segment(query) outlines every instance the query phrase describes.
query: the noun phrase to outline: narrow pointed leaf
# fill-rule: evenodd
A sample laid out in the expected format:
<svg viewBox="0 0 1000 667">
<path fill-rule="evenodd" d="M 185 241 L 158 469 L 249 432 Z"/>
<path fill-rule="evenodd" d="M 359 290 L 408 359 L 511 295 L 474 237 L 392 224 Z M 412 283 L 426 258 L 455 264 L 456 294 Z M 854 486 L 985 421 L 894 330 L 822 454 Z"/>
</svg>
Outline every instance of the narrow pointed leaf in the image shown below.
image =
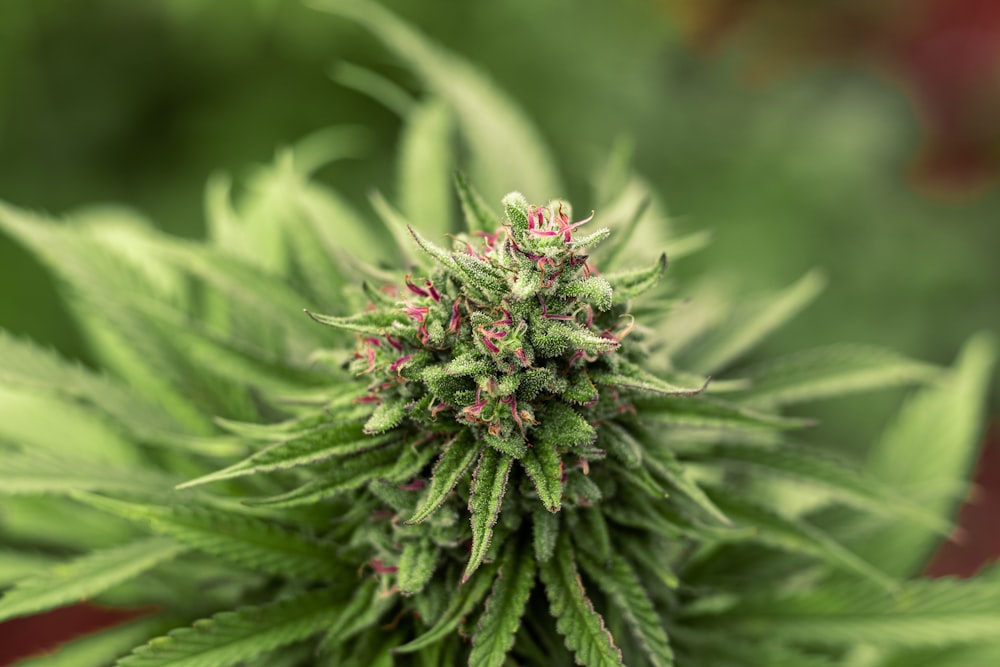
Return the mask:
<svg viewBox="0 0 1000 667">
<path fill-rule="evenodd" d="M 325 629 L 336 617 L 338 596 L 327 589 L 300 594 L 268 604 L 220 613 L 197 622 L 192 627 L 179 629 L 151 641 L 117 663 L 118 667 L 230 667 L 269 651 L 303 640 Z"/>
<path fill-rule="evenodd" d="M 499 568 L 499 563 L 491 563 L 484 566 L 459 587 L 458 591 L 451 597 L 449 605 L 435 625 L 426 632 L 415 639 L 394 649 L 393 653 L 408 653 L 422 650 L 439 642 L 449 636 L 456 630 L 464 618 L 477 608 L 489 591 Z"/>
<path fill-rule="evenodd" d="M 429 488 L 421 500 L 414 514 L 406 523 L 411 524 L 417 524 L 423 522 L 444 503 L 448 496 L 465 474 L 476 458 L 480 453 L 480 448 L 476 443 L 463 438 L 458 438 L 449 444 L 438 460 L 432 472 Z"/>
<path fill-rule="evenodd" d="M 653 667 L 669 667 L 674 664 L 673 653 L 666 633 L 660 621 L 660 616 L 646 592 L 645 587 L 635 571 L 625 558 L 614 553 L 606 567 L 581 553 L 579 561 L 588 577 L 596 582 L 601 589 L 616 606 L 625 619 L 633 635 Z"/>
<path fill-rule="evenodd" d="M 462 580 L 466 582 L 483 561 L 491 542 L 494 528 L 506 491 L 508 478 L 513 462 L 511 457 L 501 453 L 492 447 L 484 448 L 473 476 L 469 502 L 473 539 L 470 557 Z"/>
<path fill-rule="evenodd" d="M 187 547 L 169 538 L 155 537 L 108 549 L 94 552 L 43 570 L 31 577 L 21 581 L 0 598 L 0 621 L 39 612 L 77 602 L 97 596 L 119 584 L 137 577 L 146 571 L 181 554 Z"/>
<path fill-rule="evenodd" d="M 590 376 L 595 383 L 634 390 L 671 396 L 694 396 L 704 391 L 708 384 L 707 380 L 701 387 L 678 387 L 644 370 L 635 364 L 622 360 L 617 373 L 593 371 Z"/>
<path fill-rule="evenodd" d="M 540 573 L 550 604 L 551 613 L 556 619 L 557 630 L 564 637 L 567 648 L 574 652 L 577 663 L 586 667 L 611 667 L 623 665 L 621 653 L 606 627 L 603 619 L 595 610 L 585 591 L 573 557 L 573 551 L 565 534 L 560 539 L 553 559 L 540 565 Z"/>
<path fill-rule="evenodd" d="M 472 233 L 479 232 L 490 234 L 494 233 L 500 226 L 499 220 L 479 194 L 472 187 L 468 180 L 462 172 L 457 172 L 455 178 L 456 189 L 458 193 L 468 232 Z"/>
<path fill-rule="evenodd" d="M 560 508 L 563 489 L 562 478 L 563 473 L 561 459 L 550 442 L 536 442 L 533 446 L 529 447 L 526 452 L 519 460 L 533 482 L 541 500 L 548 511 L 553 512 L 558 512 Z"/>
<path fill-rule="evenodd" d="M 299 579 L 322 580 L 336 571 L 339 560 L 335 547 L 253 517 L 219 509 L 187 507 L 167 507 L 130 503 L 94 495 L 75 494 L 78 499 L 92 506 L 128 519 L 148 524 L 152 529 L 187 545 L 239 566 L 267 573 Z"/>
<path fill-rule="evenodd" d="M 512 646 L 535 581 L 535 563 L 530 550 L 513 548 L 507 549 L 491 593 L 472 639 L 472 647 L 469 660 L 469 667 L 503 667 L 506 657 Z"/>
</svg>

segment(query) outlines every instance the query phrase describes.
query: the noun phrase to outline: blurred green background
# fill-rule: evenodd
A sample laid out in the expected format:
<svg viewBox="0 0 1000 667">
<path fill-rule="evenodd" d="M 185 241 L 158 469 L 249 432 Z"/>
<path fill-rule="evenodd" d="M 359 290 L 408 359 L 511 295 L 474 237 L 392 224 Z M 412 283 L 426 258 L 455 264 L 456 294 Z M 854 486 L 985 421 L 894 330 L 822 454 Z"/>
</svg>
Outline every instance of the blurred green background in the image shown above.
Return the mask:
<svg viewBox="0 0 1000 667">
<path fill-rule="evenodd" d="M 1000 193 L 990 172 L 1000 148 L 996 135 L 1000 52 L 984 48 L 963 60 L 925 58 L 922 48 L 936 39 L 934 0 L 907 5 L 826 0 L 806 14 L 769 1 L 714 0 L 693 9 L 665 0 L 510 0 L 502 3 L 388 0 L 384 3 L 440 42 L 481 66 L 529 112 L 559 158 L 570 192 L 558 193 L 585 205 L 591 180 L 617 138 L 632 138 L 637 168 L 664 198 L 680 230 L 713 229 L 712 248 L 670 269 L 679 281 L 710 271 L 747 291 L 779 288 L 820 266 L 831 282 L 821 299 L 768 343 L 765 354 L 843 340 L 883 344 L 932 362 L 950 363 L 965 337 L 982 328 L 1000 332 Z M 268 161 L 276 148 L 330 124 L 359 123 L 373 129 L 369 156 L 325 169 L 319 176 L 362 204 L 371 186 L 393 193 L 392 161 L 400 119 L 370 99 L 331 80 L 330 64 L 347 61 L 373 69 L 416 91 L 408 70 L 357 26 L 285 0 L 5 0 L 0 3 L 0 200 L 61 215 L 94 202 L 121 202 L 145 212 L 161 227 L 188 237 L 202 234 L 202 193 L 206 178 L 217 168 L 244 175 L 251 163 Z M 51 344 L 67 355 L 88 360 L 46 274 L 11 241 L 0 237 L 0 326 Z M 893 394 L 820 409 L 831 421 L 850 410 L 875 423 L 900 399 Z M 1000 21 L 984 22 L 979 0 L 954 0 L 971 14 L 943 25 L 954 34 L 955 22 L 1000 45 Z M 959 111 L 935 103 L 958 73 L 967 81 Z M 854 427 L 831 431 L 853 449 Z M 860 17 L 866 22 L 863 41 L 852 31 Z M 965 178 L 972 159 L 976 178 Z"/>
</svg>

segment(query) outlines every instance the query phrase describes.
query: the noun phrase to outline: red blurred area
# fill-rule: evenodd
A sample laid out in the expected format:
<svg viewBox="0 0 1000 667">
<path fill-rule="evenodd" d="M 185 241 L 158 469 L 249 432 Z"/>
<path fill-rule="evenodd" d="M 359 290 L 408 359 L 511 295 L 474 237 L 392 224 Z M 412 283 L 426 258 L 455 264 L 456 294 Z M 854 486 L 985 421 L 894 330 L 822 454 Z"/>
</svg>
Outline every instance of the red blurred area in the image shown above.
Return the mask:
<svg viewBox="0 0 1000 667">
<path fill-rule="evenodd" d="M 1000 1 L 991 0 L 831 0 L 792 4 L 783 0 L 658 0 L 694 48 L 706 54 L 735 43 L 746 53 L 752 72 L 769 78 L 807 65 L 833 61 L 848 61 L 887 72 L 907 90 L 924 127 L 924 139 L 911 169 L 914 181 L 925 190 L 942 193 L 971 193 L 996 184 L 1000 176 Z"/>
<path fill-rule="evenodd" d="M 84 603 L 25 618 L 14 619 L 0 624 L 0 667 L 7 667 L 26 657 L 54 651 L 59 645 L 77 637 L 133 620 L 146 614 L 145 610 L 117 610 Z"/>
<path fill-rule="evenodd" d="M 1000 558 L 1000 472 L 1000 423 L 994 423 L 990 429 L 979 459 L 973 490 L 958 514 L 959 540 L 946 542 L 932 560 L 926 571 L 927 576 L 937 577 L 951 575 L 965 577 L 971 576 L 984 566 Z"/>
</svg>

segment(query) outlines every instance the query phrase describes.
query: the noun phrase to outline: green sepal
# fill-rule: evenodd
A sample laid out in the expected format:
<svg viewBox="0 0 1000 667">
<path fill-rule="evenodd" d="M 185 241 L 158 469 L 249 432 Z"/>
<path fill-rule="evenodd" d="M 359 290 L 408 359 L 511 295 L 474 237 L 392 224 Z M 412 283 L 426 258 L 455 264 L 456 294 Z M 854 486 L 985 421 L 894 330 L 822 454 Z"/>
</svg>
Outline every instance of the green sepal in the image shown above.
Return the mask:
<svg viewBox="0 0 1000 667">
<path fill-rule="evenodd" d="M 366 434 L 373 435 L 385 432 L 396 427 L 403 421 L 406 412 L 405 403 L 401 400 L 397 399 L 395 400 L 386 400 L 379 404 L 365 424 L 363 429 Z"/>
<path fill-rule="evenodd" d="M 533 446 L 527 448 L 525 453 L 520 459 L 521 464 L 533 482 L 541 501 L 549 512 L 558 512 L 561 506 L 562 490 L 562 463 L 559 456 L 551 443 L 536 442 Z"/>
<path fill-rule="evenodd" d="M 439 548 L 428 539 L 406 541 L 398 563 L 397 583 L 402 594 L 411 595 L 421 592 L 432 576 L 438 561 Z"/>
<path fill-rule="evenodd" d="M 611 308 L 613 301 L 613 295 L 612 286 L 606 278 L 599 276 L 592 276 L 579 280 L 574 280 L 561 283 L 556 291 L 558 295 L 564 297 L 576 297 L 593 306 L 600 311 L 606 311 Z"/>
</svg>

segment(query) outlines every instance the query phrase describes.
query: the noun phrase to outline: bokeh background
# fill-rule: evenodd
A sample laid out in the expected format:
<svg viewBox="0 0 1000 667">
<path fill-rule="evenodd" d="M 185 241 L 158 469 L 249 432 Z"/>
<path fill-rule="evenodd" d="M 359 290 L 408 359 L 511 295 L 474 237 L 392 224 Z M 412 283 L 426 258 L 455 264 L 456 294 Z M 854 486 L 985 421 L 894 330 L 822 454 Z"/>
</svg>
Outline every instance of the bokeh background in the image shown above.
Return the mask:
<svg viewBox="0 0 1000 667">
<path fill-rule="evenodd" d="M 769 342 L 762 355 L 842 340 L 883 344 L 922 359 L 948 365 L 967 336 L 981 329 L 1000 331 L 1000 4 L 992 0 L 817 0 L 805 4 L 774 0 L 507 0 L 503 2 L 384 0 L 387 5 L 438 41 L 485 69 L 534 119 L 559 159 L 570 191 L 558 194 L 585 203 L 596 172 L 613 146 L 631 146 L 637 168 L 664 198 L 679 230 L 713 230 L 713 246 L 669 269 L 678 282 L 709 271 L 747 292 L 784 287 L 813 267 L 823 268 L 831 283 L 819 301 Z M 351 122 L 372 129 L 366 157 L 324 169 L 318 175 L 364 207 L 370 187 L 393 194 L 393 153 L 401 122 L 395 114 L 330 75 L 345 63 L 362 65 L 418 91 L 406 67 L 358 27 L 290 0 L 3 0 L 0 4 L 0 200 L 61 215 L 97 203 L 115 201 L 143 211 L 161 227 L 185 237 L 203 234 L 203 183 L 217 169 L 243 175 L 279 148 L 323 127 Z M 47 274 L 10 240 L 0 236 L 0 327 L 43 341 L 85 363 L 89 360 Z M 850 455 L 861 456 L 903 395 L 892 393 L 804 408 L 828 424 L 822 435 Z M 1000 414 L 995 384 L 991 413 Z"/>
</svg>

